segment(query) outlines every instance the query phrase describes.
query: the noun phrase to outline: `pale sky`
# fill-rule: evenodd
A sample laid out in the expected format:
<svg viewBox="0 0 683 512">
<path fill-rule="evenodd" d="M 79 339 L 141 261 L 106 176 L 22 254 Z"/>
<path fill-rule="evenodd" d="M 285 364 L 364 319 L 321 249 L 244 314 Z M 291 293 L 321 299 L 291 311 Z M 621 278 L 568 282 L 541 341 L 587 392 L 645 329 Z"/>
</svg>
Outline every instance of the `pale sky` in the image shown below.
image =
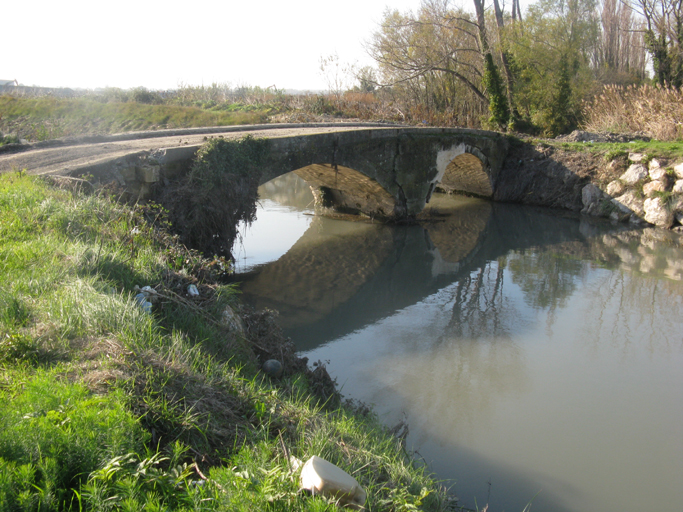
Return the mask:
<svg viewBox="0 0 683 512">
<path fill-rule="evenodd" d="M 343 63 L 373 64 L 361 45 L 375 32 L 387 5 L 402 12 L 419 9 L 420 0 L 276 0 L 195 0 L 184 2 L 149 0 L 48 0 L 20 1 L 4 0 L 0 9 L 3 48 L 0 60 L 0 79 L 17 79 L 21 84 L 54 87 L 113 87 L 128 88 L 142 86 L 152 89 L 174 89 L 181 83 L 199 85 L 215 82 L 266 87 L 273 85 L 280 89 L 323 90 L 328 87 L 319 70 L 321 56 L 336 54 Z"/>
</svg>

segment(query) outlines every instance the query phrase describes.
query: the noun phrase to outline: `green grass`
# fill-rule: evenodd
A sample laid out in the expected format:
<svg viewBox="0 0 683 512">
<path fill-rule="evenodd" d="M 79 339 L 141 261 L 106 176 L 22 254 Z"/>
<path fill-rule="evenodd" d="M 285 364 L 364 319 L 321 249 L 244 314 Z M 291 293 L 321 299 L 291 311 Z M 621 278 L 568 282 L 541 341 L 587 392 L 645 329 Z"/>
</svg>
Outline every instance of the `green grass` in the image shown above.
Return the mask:
<svg viewBox="0 0 683 512">
<path fill-rule="evenodd" d="M 188 127 L 219 126 L 251 124 L 265 121 L 268 110 L 253 108 L 233 108 L 208 110 L 196 107 L 165 104 L 147 104 L 132 102 L 104 102 L 89 98 L 63 99 L 48 97 L 24 98 L 2 95 L 0 99 L 0 130 L 31 141 L 44 140 L 67 136 L 76 136 L 90 134 L 108 134 L 128 131 Z"/>
<path fill-rule="evenodd" d="M 334 503 L 299 492 L 297 472 L 291 470 L 291 456 L 305 461 L 315 453 L 351 472 L 368 493 L 367 509 L 377 511 L 442 510 L 444 492 L 423 467 L 407 456 L 399 441 L 386 433 L 372 415 L 359 415 L 333 398 L 325 401 L 315 392 L 319 383 L 312 372 L 290 372 L 278 382 L 260 374 L 252 343 L 265 341 L 228 330 L 217 321 L 226 305 L 238 306 L 237 290 L 216 280 L 224 261 L 209 261 L 181 246 L 166 231 L 159 210 L 152 206 L 129 208 L 102 194 L 85 195 L 76 190 L 57 189 L 36 178 L 14 173 L 0 176 L 0 402 L 0 511 L 273 510 L 337 511 Z M 134 301 L 135 286 L 151 285 L 165 294 L 148 315 Z M 205 299 L 199 307 L 179 298 L 190 281 L 198 285 Z"/>
<path fill-rule="evenodd" d="M 604 154 L 606 159 L 610 160 L 619 156 L 626 155 L 633 152 L 646 154 L 650 157 L 659 157 L 671 159 L 683 160 L 683 142 L 649 141 L 651 142 L 640 141 L 636 141 L 628 143 L 584 143 L 576 142 L 572 143 L 549 140 L 545 140 L 544 143 L 557 148 L 572 151 L 589 151 Z"/>
</svg>

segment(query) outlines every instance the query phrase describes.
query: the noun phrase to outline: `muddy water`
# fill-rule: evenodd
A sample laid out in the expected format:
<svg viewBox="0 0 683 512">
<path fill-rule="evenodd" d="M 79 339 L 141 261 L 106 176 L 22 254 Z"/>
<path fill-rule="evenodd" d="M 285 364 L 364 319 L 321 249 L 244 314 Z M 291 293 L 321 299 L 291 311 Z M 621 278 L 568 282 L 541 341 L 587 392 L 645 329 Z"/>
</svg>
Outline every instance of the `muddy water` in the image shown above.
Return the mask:
<svg viewBox="0 0 683 512">
<path fill-rule="evenodd" d="M 497 511 L 521 511 L 530 501 L 535 511 L 602 511 L 682 510 L 683 494 L 683 253 L 676 238 L 657 230 L 630 230 L 563 216 L 546 211 L 492 204 L 476 200 L 438 197 L 432 201 L 432 221 L 422 226 L 392 227 L 311 217 L 305 187 L 295 182 L 270 184 L 267 193 L 278 201 L 265 200 L 256 225 L 245 233 L 243 250 L 247 260 L 261 263 L 243 268 L 244 300 L 280 310 L 286 332 L 310 360 L 324 360 L 346 395 L 371 403 L 382 420 L 390 426 L 405 418 L 410 428 L 408 443 L 441 479 L 451 481 L 462 505 Z M 287 189 L 297 191 L 297 199 L 286 198 Z"/>
</svg>

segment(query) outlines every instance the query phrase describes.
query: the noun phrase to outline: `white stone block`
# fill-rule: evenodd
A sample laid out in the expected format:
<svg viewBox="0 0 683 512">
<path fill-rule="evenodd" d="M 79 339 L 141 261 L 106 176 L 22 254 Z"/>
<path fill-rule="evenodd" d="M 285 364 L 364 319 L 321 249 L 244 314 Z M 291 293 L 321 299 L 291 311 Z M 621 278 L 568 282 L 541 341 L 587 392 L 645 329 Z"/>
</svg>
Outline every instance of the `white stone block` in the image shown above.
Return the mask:
<svg viewBox="0 0 683 512">
<path fill-rule="evenodd" d="M 335 465 L 319 457 L 314 455 L 305 463 L 301 473 L 301 486 L 315 494 L 320 494 L 336 500 L 338 505 L 343 506 L 348 506 L 356 508 L 362 508 L 366 500 L 366 492 L 361 488 L 356 479 Z"/>
</svg>

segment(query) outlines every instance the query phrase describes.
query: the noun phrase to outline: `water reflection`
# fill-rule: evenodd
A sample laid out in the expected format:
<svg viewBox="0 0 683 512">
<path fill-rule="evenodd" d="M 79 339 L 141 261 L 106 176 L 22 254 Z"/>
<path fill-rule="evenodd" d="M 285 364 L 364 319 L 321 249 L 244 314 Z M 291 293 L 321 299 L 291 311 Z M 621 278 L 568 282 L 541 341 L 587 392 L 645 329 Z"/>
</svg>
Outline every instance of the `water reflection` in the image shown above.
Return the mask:
<svg viewBox="0 0 683 512">
<path fill-rule="evenodd" d="M 683 401 L 679 398 L 683 382 L 683 253 L 678 237 L 658 230 L 630 230 L 528 208 L 436 197 L 430 222 L 421 226 L 395 227 L 314 219 L 303 236 L 275 261 L 243 277 L 245 299 L 281 310 L 287 333 L 310 359 L 330 360 L 328 367 L 348 395 L 372 403 L 387 425 L 406 417 L 410 426 L 409 443 L 441 478 L 457 481 L 455 490 L 466 506 L 490 504 L 489 510 L 521 510 L 533 499 L 533 510 L 572 511 L 598 510 L 605 511 L 676 510 L 683 501 Z"/>
</svg>

